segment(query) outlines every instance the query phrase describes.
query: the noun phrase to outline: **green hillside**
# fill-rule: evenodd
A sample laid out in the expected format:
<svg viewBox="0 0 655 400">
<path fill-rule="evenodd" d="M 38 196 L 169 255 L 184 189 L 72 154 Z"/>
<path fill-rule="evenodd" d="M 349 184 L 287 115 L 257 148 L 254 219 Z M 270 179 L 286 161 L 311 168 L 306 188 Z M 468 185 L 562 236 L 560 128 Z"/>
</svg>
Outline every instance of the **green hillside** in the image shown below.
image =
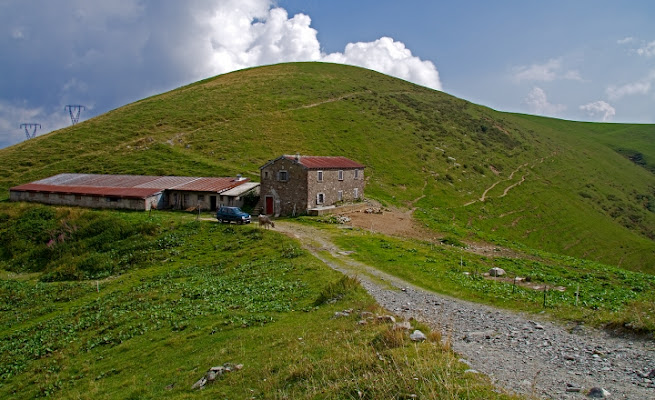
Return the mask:
<svg viewBox="0 0 655 400">
<path fill-rule="evenodd" d="M 348 156 L 367 165 L 367 195 L 388 204 L 417 207 L 416 217 L 435 230 L 466 239 L 482 239 L 516 247 L 535 248 L 655 273 L 655 125 L 581 123 L 498 112 L 445 94 L 361 68 L 323 63 L 294 63 L 255 68 L 222 75 L 130 104 L 79 124 L 0 150 L 0 185 L 6 198 L 10 186 L 64 172 L 194 175 L 230 175 L 242 173 L 258 180 L 258 166 L 283 153 Z"/>
</svg>

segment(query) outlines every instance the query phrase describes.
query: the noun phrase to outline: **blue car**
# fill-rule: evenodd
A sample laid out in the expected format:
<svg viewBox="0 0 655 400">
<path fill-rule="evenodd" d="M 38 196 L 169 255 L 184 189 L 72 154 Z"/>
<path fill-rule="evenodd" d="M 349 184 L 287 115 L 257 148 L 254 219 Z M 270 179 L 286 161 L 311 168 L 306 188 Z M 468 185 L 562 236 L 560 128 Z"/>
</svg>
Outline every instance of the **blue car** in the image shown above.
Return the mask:
<svg viewBox="0 0 655 400">
<path fill-rule="evenodd" d="M 251 216 L 247 213 L 243 212 L 240 208 L 236 207 L 232 207 L 220 206 L 216 213 L 216 217 L 219 223 L 228 223 L 235 222 L 238 224 L 247 224 L 251 223 Z"/>
</svg>

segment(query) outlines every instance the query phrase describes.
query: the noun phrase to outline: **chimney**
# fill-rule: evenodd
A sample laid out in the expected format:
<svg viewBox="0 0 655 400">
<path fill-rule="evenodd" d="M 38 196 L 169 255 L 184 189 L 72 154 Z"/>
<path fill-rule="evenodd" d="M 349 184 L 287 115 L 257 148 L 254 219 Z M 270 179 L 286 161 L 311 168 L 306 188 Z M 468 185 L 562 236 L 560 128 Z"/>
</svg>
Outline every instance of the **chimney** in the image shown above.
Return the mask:
<svg viewBox="0 0 655 400">
<path fill-rule="evenodd" d="M 241 174 L 237 174 L 236 179 L 236 181 L 240 181 L 243 180 L 242 176 Z"/>
<path fill-rule="evenodd" d="M 300 154 L 297 152 L 295 156 L 295 160 L 298 161 L 299 161 L 300 157 Z"/>
</svg>

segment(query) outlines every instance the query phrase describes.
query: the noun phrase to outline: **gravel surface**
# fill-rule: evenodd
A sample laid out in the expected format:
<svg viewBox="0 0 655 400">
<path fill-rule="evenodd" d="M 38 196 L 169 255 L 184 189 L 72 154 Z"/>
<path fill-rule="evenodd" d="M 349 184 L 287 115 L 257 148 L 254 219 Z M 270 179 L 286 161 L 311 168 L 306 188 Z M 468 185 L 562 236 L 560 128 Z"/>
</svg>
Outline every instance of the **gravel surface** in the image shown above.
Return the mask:
<svg viewBox="0 0 655 400">
<path fill-rule="evenodd" d="M 354 260 L 331 242 L 324 232 L 310 227 L 283 222 L 276 224 L 279 230 L 300 240 L 304 247 L 332 268 L 358 278 L 365 289 L 386 309 L 405 318 L 414 317 L 442 330 L 454 349 L 472 369 L 488 375 L 497 386 L 510 391 L 542 398 L 565 399 L 584 399 L 592 388 L 604 388 L 612 399 L 655 399 L 655 342 L 651 340 L 615 337 L 601 331 L 580 326 L 568 329 L 531 315 L 522 314 L 456 299 L 426 291 Z M 327 250 L 333 257 L 325 257 Z"/>
</svg>

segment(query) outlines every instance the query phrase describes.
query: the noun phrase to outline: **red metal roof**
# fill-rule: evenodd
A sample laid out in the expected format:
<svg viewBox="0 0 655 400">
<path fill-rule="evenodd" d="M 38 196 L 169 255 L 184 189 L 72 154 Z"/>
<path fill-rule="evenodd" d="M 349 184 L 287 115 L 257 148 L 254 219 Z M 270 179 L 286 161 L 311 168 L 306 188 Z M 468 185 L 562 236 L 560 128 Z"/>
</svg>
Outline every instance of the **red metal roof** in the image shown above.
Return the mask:
<svg viewBox="0 0 655 400">
<path fill-rule="evenodd" d="M 309 169 L 352 169 L 365 168 L 365 166 L 361 164 L 342 156 L 307 156 L 285 155 L 284 158 L 295 161 Z"/>
<path fill-rule="evenodd" d="M 69 174 L 60 174 L 34 182 L 32 183 L 47 184 L 60 186 L 109 187 L 141 187 L 141 185 L 146 184 L 158 178 L 157 176 L 123 175 L 109 175 L 87 174 Z M 156 188 L 163 189 L 164 187 L 158 186 L 148 186 L 151 188 Z"/>
<path fill-rule="evenodd" d="M 148 176 L 132 175 L 107 175 L 85 174 L 60 174 L 45 179 L 11 188 L 10 191 L 22 191 L 69 194 L 86 195 L 111 196 L 126 198 L 145 198 L 165 190 L 171 190 L 218 193 L 231 189 L 249 181 L 249 178 L 241 178 L 223 177 L 219 178 L 205 177 Z"/>
<path fill-rule="evenodd" d="M 238 186 L 250 180 L 247 178 L 243 178 L 240 180 L 233 178 L 210 178 L 195 178 L 190 181 L 180 185 L 167 188 L 171 190 L 191 191 L 214 192 L 218 193 Z"/>
<path fill-rule="evenodd" d="M 72 186 L 64 185 L 52 185 L 33 183 L 29 183 L 10 188 L 11 191 L 20 191 L 79 195 L 104 196 L 139 199 L 145 199 L 162 191 L 159 189 L 133 188 L 111 187 Z"/>
</svg>

